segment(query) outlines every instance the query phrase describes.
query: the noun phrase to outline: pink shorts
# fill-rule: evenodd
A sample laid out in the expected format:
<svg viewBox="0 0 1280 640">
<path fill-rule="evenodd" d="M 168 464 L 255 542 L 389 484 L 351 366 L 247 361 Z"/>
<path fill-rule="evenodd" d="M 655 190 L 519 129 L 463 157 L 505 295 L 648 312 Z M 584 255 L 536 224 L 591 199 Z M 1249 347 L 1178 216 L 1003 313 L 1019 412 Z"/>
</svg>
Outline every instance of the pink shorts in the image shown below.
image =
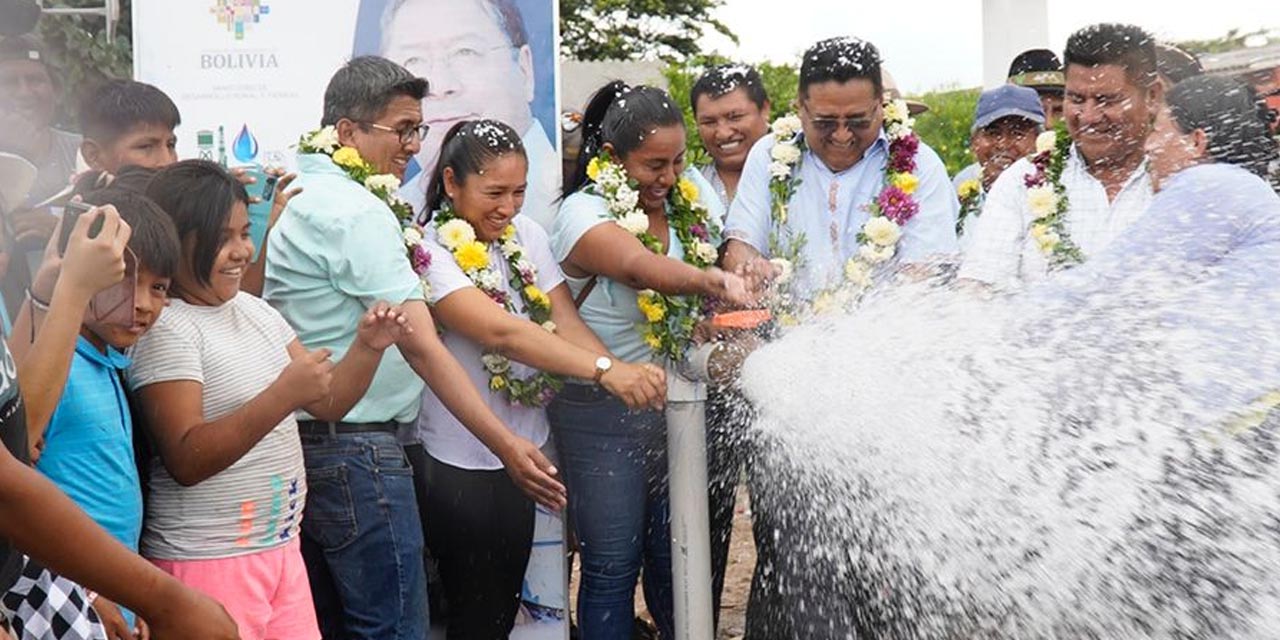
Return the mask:
<svg viewBox="0 0 1280 640">
<path fill-rule="evenodd" d="M 320 636 L 306 570 L 300 551 L 300 541 L 296 538 L 277 548 L 236 557 L 201 560 L 150 560 L 159 568 L 185 584 L 219 601 L 238 625 L 242 640 L 319 640 Z"/>
</svg>

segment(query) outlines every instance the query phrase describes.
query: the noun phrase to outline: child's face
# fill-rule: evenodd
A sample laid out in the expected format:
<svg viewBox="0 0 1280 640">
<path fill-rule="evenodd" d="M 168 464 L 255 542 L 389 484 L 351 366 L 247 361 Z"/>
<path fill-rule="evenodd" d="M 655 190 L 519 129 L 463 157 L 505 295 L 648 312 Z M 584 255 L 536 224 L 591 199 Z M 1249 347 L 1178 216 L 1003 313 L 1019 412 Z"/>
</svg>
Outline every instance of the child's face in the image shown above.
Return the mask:
<svg viewBox="0 0 1280 640">
<path fill-rule="evenodd" d="M 177 162 L 176 147 L 177 139 L 172 129 L 163 124 L 152 123 L 137 125 L 110 143 L 100 143 L 87 137 L 82 146 L 82 151 L 86 161 L 92 169 L 105 171 L 114 175 L 122 168 L 130 165 L 153 169 L 160 169 Z"/>
<path fill-rule="evenodd" d="M 237 201 L 233 204 L 220 235 L 220 245 L 214 260 L 211 271 L 207 276 L 208 284 L 202 283 L 194 276 L 190 257 L 194 238 L 189 235 L 184 241 L 184 266 L 181 272 L 178 287 L 184 299 L 197 304 L 216 306 L 228 302 L 239 293 L 243 276 L 249 266 L 254 250 L 249 228 L 249 222 L 246 204 Z"/>
<path fill-rule="evenodd" d="M 121 351 L 134 345 L 143 334 L 155 324 L 167 302 L 170 278 L 158 276 L 144 267 L 139 267 L 134 298 L 134 324 L 130 327 L 100 323 L 86 317 L 83 325 L 101 341 Z"/>
</svg>

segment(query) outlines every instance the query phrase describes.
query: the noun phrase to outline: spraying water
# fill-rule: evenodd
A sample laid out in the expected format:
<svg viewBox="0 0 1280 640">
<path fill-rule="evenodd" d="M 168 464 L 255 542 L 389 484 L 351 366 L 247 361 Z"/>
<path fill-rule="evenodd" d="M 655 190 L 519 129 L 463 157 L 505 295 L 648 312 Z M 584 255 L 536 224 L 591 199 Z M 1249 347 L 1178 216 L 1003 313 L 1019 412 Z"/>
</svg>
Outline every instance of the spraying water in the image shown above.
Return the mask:
<svg viewBox="0 0 1280 640">
<path fill-rule="evenodd" d="M 1280 470 L 1276 420 L 1265 419 L 1280 381 L 1280 303 L 1275 216 L 1205 226 L 1205 216 L 1233 216 L 1229 197 L 1215 211 L 1201 202 L 1165 219 L 1190 231 L 1233 233 L 1235 250 L 1191 261 L 1176 238 L 1122 265 L 1068 273 L 1043 288 L 987 302 L 965 292 L 908 285 L 872 298 L 853 315 L 820 318 L 756 353 L 745 366 L 741 383 L 756 408 L 761 464 L 773 478 L 765 495 L 753 496 L 772 517 L 775 538 L 785 557 L 774 575 L 798 638 L 1280 638 Z"/>
</svg>

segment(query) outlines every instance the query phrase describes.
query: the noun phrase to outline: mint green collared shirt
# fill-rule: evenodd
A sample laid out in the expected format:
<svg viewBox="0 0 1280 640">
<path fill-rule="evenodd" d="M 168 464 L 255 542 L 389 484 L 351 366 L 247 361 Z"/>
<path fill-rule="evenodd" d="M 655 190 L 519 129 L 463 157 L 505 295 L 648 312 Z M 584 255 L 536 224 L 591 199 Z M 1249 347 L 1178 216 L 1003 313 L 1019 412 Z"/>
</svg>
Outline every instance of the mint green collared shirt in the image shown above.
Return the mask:
<svg viewBox="0 0 1280 640">
<path fill-rule="evenodd" d="M 355 338 L 358 324 L 366 310 L 381 299 L 395 304 L 424 298 L 420 281 L 406 257 L 400 223 L 384 203 L 350 178 L 324 154 L 298 154 L 299 185 L 304 191 L 292 199 L 269 236 L 264 298 L 288 320 L 306 349 L 330 348 L 335 361 L 341 359 Z M 345 417 L 343 421 L 361 423 L 392 421 L 411 423 L 416 420 L 423 384 L 396 348 L 386 350 L 367 393 Z"/>
</svg>

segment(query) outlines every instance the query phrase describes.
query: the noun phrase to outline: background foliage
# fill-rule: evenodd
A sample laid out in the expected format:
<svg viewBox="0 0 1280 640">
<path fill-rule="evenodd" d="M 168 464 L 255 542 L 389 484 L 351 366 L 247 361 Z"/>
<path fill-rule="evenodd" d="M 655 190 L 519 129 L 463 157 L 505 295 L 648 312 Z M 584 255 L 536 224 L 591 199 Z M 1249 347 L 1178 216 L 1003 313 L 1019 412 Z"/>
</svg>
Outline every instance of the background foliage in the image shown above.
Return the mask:
<svg viewBox="0 0 1280 640">
<path fill-rule="evenodd" d="M 104 17 L 98 16 L 43 16 L 38 24 L 36 32 L 45 44 L 49 58 L 58 76 L 60 87 L 61 124 L 73 128 L 76 108 L 81 94 L 87 89 L 108 78 L 129 78 L 132 74 L 131 0 L 121 0 L 122 15 L 117 27 L 115 38 L 111 43 L 107 42 Z M 70 7 L 101 6 L 101 0 L 95 3 L 88 0 L 59 0 L 52 2 L 45 2 L 45 6 Z"/>
</svg>

